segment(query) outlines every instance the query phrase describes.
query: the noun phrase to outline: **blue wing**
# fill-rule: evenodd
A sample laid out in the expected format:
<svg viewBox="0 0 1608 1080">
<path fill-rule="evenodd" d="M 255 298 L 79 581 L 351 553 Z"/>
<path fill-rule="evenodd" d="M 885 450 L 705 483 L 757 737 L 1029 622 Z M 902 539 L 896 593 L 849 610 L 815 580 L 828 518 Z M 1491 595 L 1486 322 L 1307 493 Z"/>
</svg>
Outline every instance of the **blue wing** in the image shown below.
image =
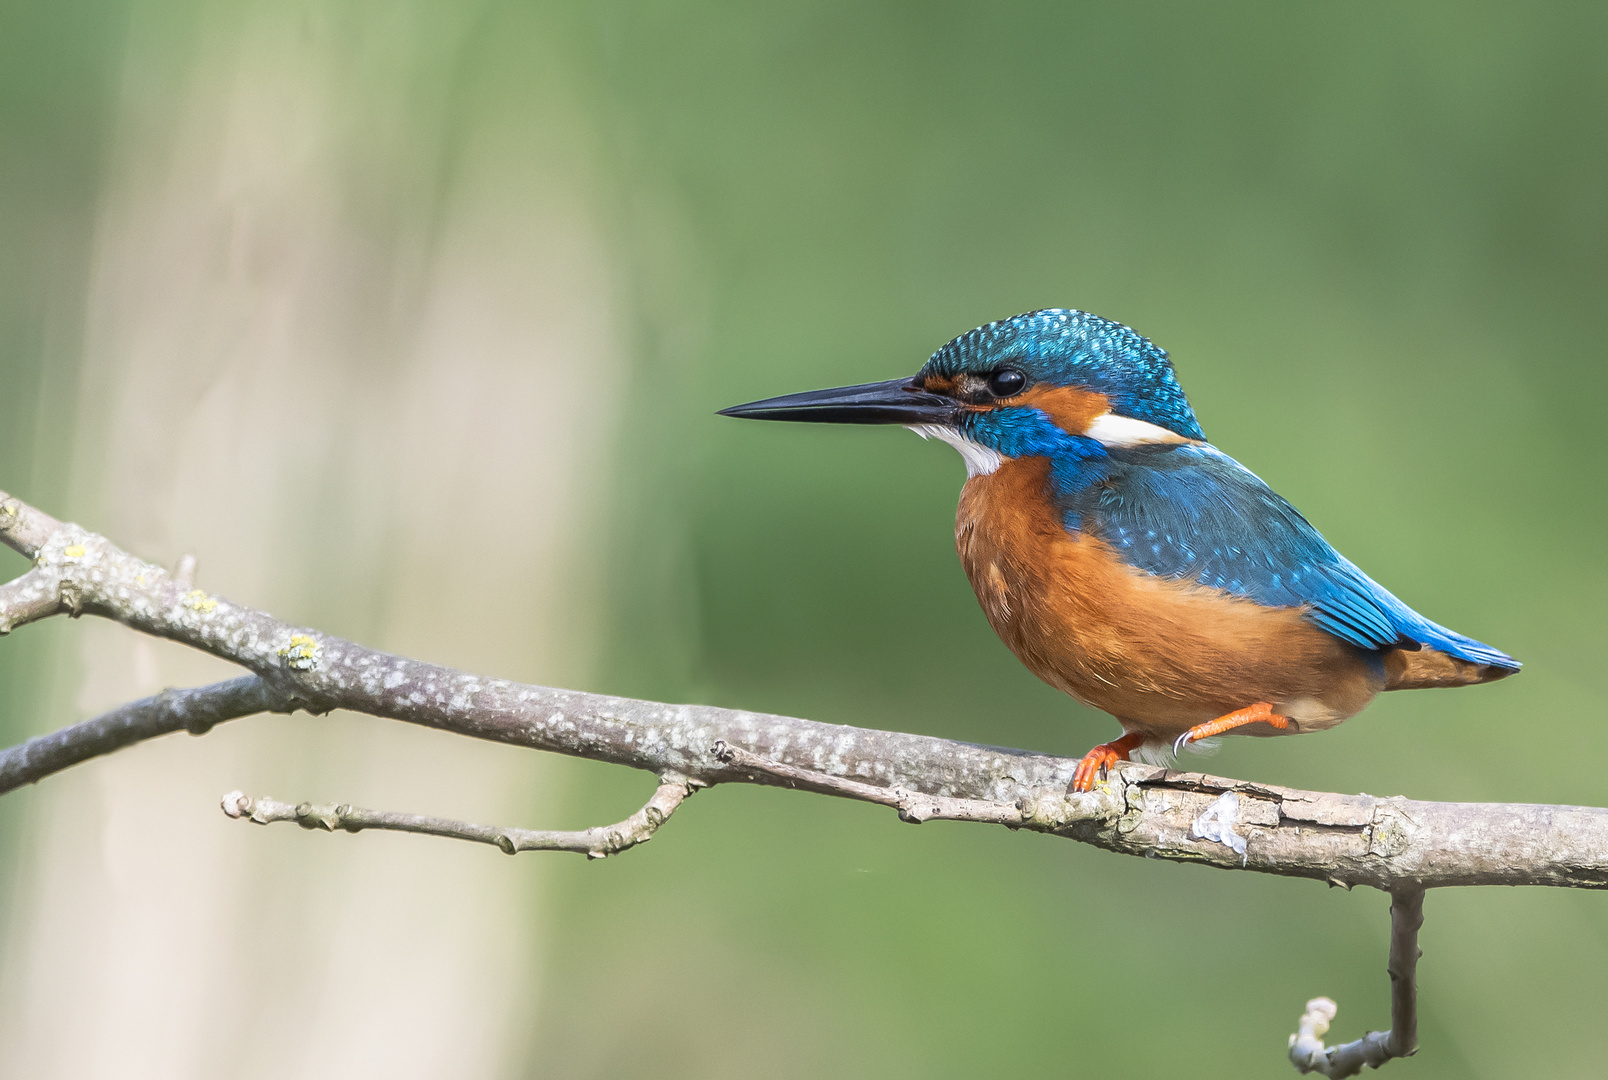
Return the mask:
<svg viewBox="0 0 1608 1080">
<path fill-rule="evenodd" d="M 1304 517 L 1251 472 L 1207 443 L 1111 449 L 1104 480 L 1060 498 L 1062 512 L 1113 546 L 1132 565 L 1162 577 L 1200 582 L 1272 607 L 1307 606 L 1307 618 L 1325 630 L 1365 650 L 1425 645 L 1466 661 L 1517 670 L 1519 663 L 1500 651 L 1434 623 L 1415 612 L 1337 552 Z"/>
</svg>

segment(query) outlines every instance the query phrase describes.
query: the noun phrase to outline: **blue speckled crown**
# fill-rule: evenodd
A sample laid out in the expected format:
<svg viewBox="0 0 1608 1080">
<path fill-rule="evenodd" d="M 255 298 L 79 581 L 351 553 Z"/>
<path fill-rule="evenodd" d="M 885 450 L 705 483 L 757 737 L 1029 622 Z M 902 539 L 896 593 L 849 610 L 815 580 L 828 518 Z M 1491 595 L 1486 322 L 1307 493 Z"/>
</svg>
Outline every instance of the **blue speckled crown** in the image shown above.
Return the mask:
<svg viewBox="0 0 1608 1080">
<path fill-rule="evenodd" d="M 1047 308 L 987 324 L 955 338 L 932 355 L 922 371 L 935 374 L 986 373 L 1007 362 L 1022 369 L 1033 381 L 1086 388 L 1109 397 L 1114 413 L 1159 425 L 1189 439 L 1206 439 L 1177 380 L 1166 352 L 1128 327 L 1082 311 Z"/>
</svg>

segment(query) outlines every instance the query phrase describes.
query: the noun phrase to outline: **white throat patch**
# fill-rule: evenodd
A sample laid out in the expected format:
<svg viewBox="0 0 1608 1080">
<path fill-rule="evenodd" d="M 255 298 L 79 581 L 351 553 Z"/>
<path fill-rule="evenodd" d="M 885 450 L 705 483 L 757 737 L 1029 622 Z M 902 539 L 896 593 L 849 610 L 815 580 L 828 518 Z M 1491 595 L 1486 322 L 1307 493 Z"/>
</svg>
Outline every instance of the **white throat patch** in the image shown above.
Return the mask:
<svg viewBox="0 0 1608 1080">
<path fill-rule="evenodd" d="M 1185 438 L 1167 429 L 1145 421 L 1115 415 L 1108 412 L 1095 418 L 1089 425 L 1085 433 L 1087 437 L 1095 439 L 1108 447 L 1130 447 L 1145 444 L 1186 442 Z"/>
<path fill-rule="evenodd" d="M 934 438 L 954 446 L 963 458 L 969 478 L 994 473 L 1008 458 L 996 451 L 966 438 L 953 428 L 946 425 L 927 424 L 923 425 L 908 425 L 909 429 L 925 439 Z"/>
</svg>

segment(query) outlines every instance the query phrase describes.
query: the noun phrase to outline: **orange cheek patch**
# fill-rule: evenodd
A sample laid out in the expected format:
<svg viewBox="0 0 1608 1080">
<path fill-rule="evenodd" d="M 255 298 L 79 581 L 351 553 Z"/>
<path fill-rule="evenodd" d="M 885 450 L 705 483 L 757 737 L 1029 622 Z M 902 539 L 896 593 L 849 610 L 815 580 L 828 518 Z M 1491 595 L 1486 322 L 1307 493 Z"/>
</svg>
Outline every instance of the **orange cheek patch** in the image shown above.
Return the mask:
<svg viewBox="0 0 1608 1080">
<path fill-rule="evenodd" d="M 954 396 L 960 391 L 955 379 L 947 375 L 928 374 L 923 381 L 924 389 L 930 393 Z"/>
<path fill-rule="evenodd" d="M 1072 387 L 1051 386 L 1040 384 L 1007 401 L 1008 405 L 1019 405 L 1037 408 L 1047 414 L 1056 425 L 1069 434 L 1084 435 L 1096 418 L 1109 412 L 1111 407 L 1109 398 L 1100 393 Z"/>
</svg>

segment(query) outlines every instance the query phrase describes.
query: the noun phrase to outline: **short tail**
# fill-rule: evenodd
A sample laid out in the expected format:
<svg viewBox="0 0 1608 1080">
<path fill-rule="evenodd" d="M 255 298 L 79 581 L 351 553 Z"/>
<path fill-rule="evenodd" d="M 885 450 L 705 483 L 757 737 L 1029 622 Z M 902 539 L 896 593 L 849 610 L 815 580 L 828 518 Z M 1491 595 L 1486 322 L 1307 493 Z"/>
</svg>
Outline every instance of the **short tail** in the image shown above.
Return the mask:
<svg viewBox="0 0 1608 1080">
<path fill-rule="evenodd" d="M 1516 673 L 1522 666 L 1519 661 L 1494 648 L 1423 619 L 1420 625 L 1412 626 L 1407 634 L 1421 646 L 1416 650 L 1399 648 L 1386 655 L 1387 690 L 1461 686 L 1490 682 Z"/>
</svg>

